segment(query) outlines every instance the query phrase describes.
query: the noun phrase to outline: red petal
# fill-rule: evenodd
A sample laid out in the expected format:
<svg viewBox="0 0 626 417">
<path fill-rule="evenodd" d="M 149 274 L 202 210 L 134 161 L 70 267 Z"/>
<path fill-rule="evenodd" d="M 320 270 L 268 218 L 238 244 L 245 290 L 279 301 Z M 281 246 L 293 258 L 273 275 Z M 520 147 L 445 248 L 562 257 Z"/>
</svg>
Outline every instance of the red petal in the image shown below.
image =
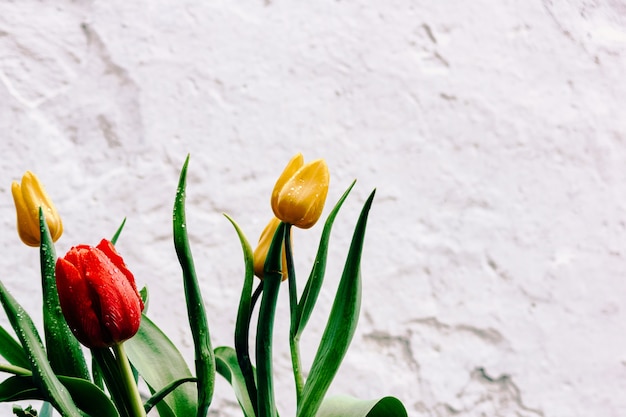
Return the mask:
<svg viewBox="0 0 626 417">
<path fill-rule="evenodd" d="M 72 331 L 83 344 L 89 347 L 104 347 L 130 338 L 137 332 L 144 306 L 135 285 L 134 278 L 110 242 L 103 240 L 97 248 L 81 245 L 72 248 L 65 257 L 58 260 L 56 267 L 57 283 L 62 310 Z"/>
<path fill-rule="evenodd" d="M 82 277 L 80 272 L 72 263 L 60 257 L 56 263 L 55 272 L 60 303 L 63 313 L 70 328 L 80 342 L 89 347 L 103 347 L 107 344 L 103 339 L 98 317 L 94 311 L 89 289 Z M 78 253 L 72 254 L 78 256 Z"/>
<path fill-rule="evenodd" d="M 100 324 L 110 335 L 113 342 L 120 342 L 133 336 L 138 330 L 143 304 L 136 290 L 127 277 L 111 260 L 107 255 L 100 250 L 95 248 L 85 254 L 85 264 L 87 268 L 85 272 L 85 278 L 93 293 L 98 298 L 100 310 L 96 312 L 100 319 Z"/>
<path fill-rule="evenodd" d="M 132 273 L 128 269 L 122 257 L 120 256 L 111 242 L 103 238 L 100 243 L 96 247 L 105 254 L 111 261 L 122 273 L 130 284 L 134 291 L 136 297 L 139 298 L 141 312 L 144 308 L 144 305 L 140 295 L 137 289 L 134 277 Z"/>
</svg>

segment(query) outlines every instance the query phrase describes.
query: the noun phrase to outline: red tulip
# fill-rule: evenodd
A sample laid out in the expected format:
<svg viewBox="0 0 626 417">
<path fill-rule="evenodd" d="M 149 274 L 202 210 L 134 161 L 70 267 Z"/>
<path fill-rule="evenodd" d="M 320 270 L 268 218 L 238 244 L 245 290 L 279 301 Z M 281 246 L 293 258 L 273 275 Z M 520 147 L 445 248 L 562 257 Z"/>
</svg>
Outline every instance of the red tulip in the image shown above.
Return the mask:
<svg viewBox="0 0 626 417">
<path fill-rule="evenodd" d="M 127 268 L 123 260 L 109 241 L 104 239 L 95 247 L 81 245 L 71 248 L 64 258 L 59 258 L 56 264 L 56 279 L 61 309 L 72 332 L 81 343 L 90 348 L 107 347 L 124 341 L 135 335 L 138 330 L 144 305 L 136 287 L 133 275 Z"/>
</svg>

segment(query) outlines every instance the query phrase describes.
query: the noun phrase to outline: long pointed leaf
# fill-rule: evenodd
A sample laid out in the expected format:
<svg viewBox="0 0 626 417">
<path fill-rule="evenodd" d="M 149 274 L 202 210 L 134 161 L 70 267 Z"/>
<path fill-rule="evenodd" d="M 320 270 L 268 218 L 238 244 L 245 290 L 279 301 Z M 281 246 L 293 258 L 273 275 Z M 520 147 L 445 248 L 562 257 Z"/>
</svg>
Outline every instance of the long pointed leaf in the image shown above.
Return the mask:
<svg viewBox="0 0 626 417">
<path fill-rule="evenodd" d="M 68 390 L 78 407 L 92 417 L 119 417 L 119 414 L 110 399 L 96 386 L 84 379 L 61 376 L 58 378 Z M 44 400 L 45 398 L 41 390 L 36 387 L 31 376 L 14 376 L 7 379 L 0 384 L 0 402 L 9 402 L 27 400 Z"/>
<path fill-rule="evenodd" d="M 122 380 L 122 377 L 119 366 L 110 348 L 93 348 L 91 352 L 94 363 L 97 367 L 99 372 L 101 372 L 104 381 L 111 396 L 112 401 L 115 403 L 117 409 L 122 417 L 133 417 L 131 408 L 128 402 L 128 398 L 122 384 L 117 383 Z"/>
<path fill-rule="evenodd" d="M 146 401 L 144 405 L 145 411 L 147 413 L 157 404 L 161 402 L 164 398 L 181 385 L 188 382 L 196 382 L 196 377 L 189 377 L 176 380 L 167 385 L 159 391 L 154 394 Z"/>
<path fill-rule="evenodd" d="M 4 357 L 10 364 L 29 369 L 30 364 L 22 346 L 2 327 L 0 325 L 0 356 Z"/>
<path fill-rule="evenodd" d="M 396 397 L 387 397 L 377 400 L 362 400 L 347 396 L 338 396 L 329 398 L 323 402 L 315 417 L 407 417 L 407 411 L 401 402 Z"/>
<path fill-rule="evenodd" d="M 361 294 L 360 263 L 368 215 L 374 196 L 375 192 L 372 192 L 363 207 L 356 226 L 342 275 L 329 318 L 303 391 L 302 401 L 298 408 L 297 417 L 314 417 L 345 355 L 357 325 L 360 308 Z"/>
<path fill-rule="evenodd" d="M 114 234 L 110 241 L 113 245 L 115 245 L 124 227 L 126 222 L 126 218 L 124 218 L 122 222 Z"/>
<path fill-rule="evenodd" d="M 272 367 L 273 363 L 272 352 L 273 330 L 275 312 L 278 295 L 282 278 L 282 251 L 286 228 L 286 224 L 281 222 L 275 233 L 267 255 L 264 267 L 263 292 L 259 311 L 256 338 L 256 342 L 258 410 L 258 417 L 276 417 L 276 410 L 273 386 L 273 372 Z"/>
<path fill-rule="evenodd" d="M 217 372 L 225 378 L 231 385 L 238 401 L 244 413 L 245 417 L 255 417 L 254 409 L 250 398 L 247 391 L 246 382 L 238 363 L 236 351 L 229 347 L 219 347 L 215 349 L 216 365 Z"/>
<path fill-rule="evenodd" d="M 324 279 L 328 249 L 330 235 L 334 221 L 343 203 L 356 183 L 355 179 L 338 201 L 325 222 L 314 264 L 301 297 L 298 307 L 295 334 L 296 338 L 299 338 L 309 319 L 316 302 Z"/>
<path fill-rule="evenodd" d="M 197 417 L 206 417 L 212 399 L 215 376 L 215 360 L 211 343 L 207 317 L 196 274 L 193 259 L 190 248 L 186 227 L 185 201 L 186 185 L 186 176 L 189 159 L 188 155 L 181 171 L 173 211 L 173 223 L 174 245 L 183 273 L 183 278 L 189 322 L 194 342 L 196 376 L 198 380 L 198 404 Z"/>
<path fill-rule="evenodd" d="M 35 387 L 31 376 L 13 376 L 3 381 L 0 385 L 0 402 L 13 402 L 34 399 L 41 399 L 42 395 L 39 390 Z"/>
<path fill-rule="evenodd" d="M 143 314 L 139 330 L 135 336 L 125 342 L 124 347 L 131 363 L 154 393 L 159 391 L 174 381 L 187 378 L 193 377 L 182 355 L 171 341 L 149 318 Z M 171 415 L 178 417 L 187 417 L 195 415 L 197 408 L 197 393 L 195 384 L 182 384 L 157 404 L 160 416 Z"/>
<path fill-rule="evenodd" d="M 64 417 L 81 417 L 81 413 L 77 408 L 67 390 L 58 379 L 54 373 L 48 361 L 44 347 L 40 337 L 31 318 L 19 303 L 14 299 L 0 281 L 0 299 L 8 318 L 30 361 L 30 368 L 33 372 L 33 382 L 41 391 L 44 398 L 54 404 Z"/>
<path fill-rule="evenodd" d="M 100 388 L 104 390 L 104 383 L 103 374 L 95 358 L 92 356 L 91 366 L 92 372 L 92 379 L 94 383 L 95 384 Z"/>
<path fill-rule="evenodd" d="M 251 246 L 240 228 L 234 220 L 227 215 L 225 215 L 234 227 L 240 240 L 244 257 L 245 272 L 244 278 L 236 322 L 234 340 L 235 338 L 235 349 L 239 370 L 244 378 L 247 395 L 254 412 L 253 417 L 256 413 L 257 407 L 257 391 L 252 363 L 251 364 L 249 349 L 249 331 L 252 312 L 252 292 L 254 277 L 253 254 Z"/>
<path fill-rule="evenodd" d="M 88 367 L 81 347 L 78 341 L 71 332 L 62 313 L 57 290 L 55 274 L 55 266 L 56 258 L 55 249 L 41 206 L 39 212 L 41 241 L 40 248 L 40 261 L 42 285 L 44 334 L 47 353 L 51 366 L 57 374 L 76 377 L 88 380 L 90 379 Z"/>
</svg>

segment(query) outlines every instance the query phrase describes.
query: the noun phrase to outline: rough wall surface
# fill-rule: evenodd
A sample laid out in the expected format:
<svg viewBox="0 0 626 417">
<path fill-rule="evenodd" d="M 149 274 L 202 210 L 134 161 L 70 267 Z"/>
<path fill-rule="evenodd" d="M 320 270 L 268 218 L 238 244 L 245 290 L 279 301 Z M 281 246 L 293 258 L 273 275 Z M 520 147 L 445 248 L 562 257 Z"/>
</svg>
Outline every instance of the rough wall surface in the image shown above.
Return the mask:
<svg viewBox="0 0 626 417">
<path fill-rule="evenodd" d="M 37 251 L 23 246 L 17 237 L 10 184 L 29 168 L 40 176 L 63 216 L 66 232 L 56 246 L 60 255 L 77 243 L 92 243 L 111 235 L 125 216 L 129 221 L 118 246 L 140 283 L 151 290 L 150 316 L 174 339 L 192 365 L 192 340 L 187 328 L 179 269 L 172 246 L 171 207 L 179 170 L 187 153 L 191 154 L 188 190 L 188 224 L 215 345 L 230 345 L 243 268 L 238 239 L 221 213 L 230 213 L 254 242 L 270 216 L 269 195 L 277 176 L 294 152 L 302 151 L 307 159 L 326 158 L 332 174 L 329 202 L 334 203 L 354 177 L 358 184 L 339 217 L 332 242 L 328 281 L 304 342 L 305 363 L 311 359 L 328 310 L 359 208 L 372 188 L 377 188 L 363 259 L 363 305 L 359 329 L 332 390 L 369 399 L 393 394 L 404 401 L 413 417 L 543 416 L 547 417 L 626 416 L 626 121 L 626 5 L 619 0 L 451 1 L 212 1 L 4 1 L 0 1 L 0 246 L 0 278 L 31 313 L 39 310 Z M 284 325 L 276 326 L 279 406 L 283 416 L 293 415 L 294 403 Z M 297 261 L 304 279 L 321 226 L 294 234 Z M 219 381 L 212 416 L 241 416 L 225 381 Z"/>
</svg>

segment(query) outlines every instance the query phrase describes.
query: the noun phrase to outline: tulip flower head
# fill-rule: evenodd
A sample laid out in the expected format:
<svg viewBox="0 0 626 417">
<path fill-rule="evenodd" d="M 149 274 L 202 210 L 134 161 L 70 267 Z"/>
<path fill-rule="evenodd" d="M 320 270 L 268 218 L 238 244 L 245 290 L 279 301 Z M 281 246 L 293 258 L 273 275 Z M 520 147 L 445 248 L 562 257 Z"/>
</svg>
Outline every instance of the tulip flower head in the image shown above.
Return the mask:
<svg viewBox="0 0 626 417">
<path fill-rule="evenodd" d="M 73 247 L 63 258 L 59 258 L 56 264 L 56 279 L 61 309 L 72 332 L 81 343 L 90 348 L 108 347 L 128 339 L 135 335 L 138 330 L 144 305 L 136 287 L 133 275 L 127 268 L 122 258 L 109 241 L 103 239 L 96 247 L 81 245 Z"/>
<path fill-rule="evenodd" d="M 271 198 L 271 207 L 276 217 L 282 221 L 303 229 L 310 228 L 317 222 L 321 215 L 328 191 L 330 177 L 327 165 L 323 158 L 304 164 L 303 155 L 298 152 L 290 161 L 276 183 Z"/>
<path fill-rule="evenodd" d="M 38 178 L 31 172 L 27 170 L 22 179 L 21 184 L 16 181 L 13 182 L 11 189 L 16 208 L 17 218 L 17 228 L 20 239 L 27 245 L 35 247 L 40 245 L 41 239 L 39 217 L 39 208 L 41 207 L 45 216 L 46 222 L 48 227 L 53 241 L 57 241 L 62 234 L 63 230 L 62 222 L 56 209 L 44 189 Z"/>
<path fill-rule="evenodd" d="M 264 267 L 268 252 L 274 236 L 277 229 L 280 224 L 280 220 L 278 218 L 274 217 L 265 227 L 259 239 L 258 245 L 254 251 L 253 256 L 254 274 L 261 279 L 263 279 L 264 273 Z M 288 278 L 287 270 L 286 255 L 283 244 L 282 267 L 282 282 Z"/>
</svg>

